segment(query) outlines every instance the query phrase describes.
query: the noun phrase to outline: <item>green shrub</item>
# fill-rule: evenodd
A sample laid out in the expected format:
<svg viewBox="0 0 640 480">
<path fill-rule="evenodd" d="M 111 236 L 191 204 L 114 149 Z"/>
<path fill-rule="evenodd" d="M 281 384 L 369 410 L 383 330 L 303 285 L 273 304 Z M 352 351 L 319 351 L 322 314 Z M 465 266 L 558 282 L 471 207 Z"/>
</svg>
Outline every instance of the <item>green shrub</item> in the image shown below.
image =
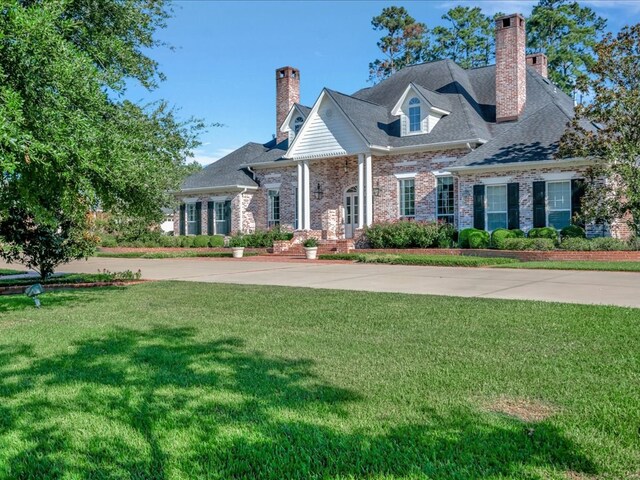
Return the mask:
<svg viewBox="0 0 640 480">
<path fill-rule="evenodd" d="M 489 248 L 490 244 L 490 236 L 489 232 L 482 230 L 476 230 L 468 234 L 468 240 L 469 248 L 476 249 L 484 249 Z"/>
<path fill-rule="evenodd" d="M 539 228 L 534 228 L 529 231 L 527 236 L 532 239 L 539 238 L 543 238 L 550 239 L 554 241 L 558 241 L 558 232 L 552 227 L 543 227 Z"/>
<path fill-rule="evenodd" d="M 447 247 L 452 244 L 455 232 L 453 227 L 443 224 L 421 222 L 403 221 L 398 222 L 378 223 L 366 228 L 364 233 L 366 241 L 371 247 L 376 249 L 391 248 L 432 248 L 442 246 Z"/>
<path fill-rule="evenodd" d="M 458 237 L 458 244 L 460 248 L 469 248 L 469 235 L 474 232 L 480 231 L 482 231 L 474 228 L 468 228 L 460 231 Z"/>
<path fill-rule="evenodd" d="M 212 235 L 208 237 L 208 246 L 213 248 L 220 247 L 224 247 L 225 240 L 223 235 Z"/>
<path fill-rule="evenodd" d="M 195 237 L 187 236 L 181 236 L 180 247 L 185 248 L 189 248 L 193 246 L 193 238 Z"/>
<path fill-rule="evenodd" d="M 561 229 L 560 234 L 561 238 L 586 238 L 586 234 L 584 229 L 577 225 L 570 225 Z"/>
<path fill-rule="evenodd" d="M 592 250 L 592 242 L 586 238 L 570 237 L 562 238 L 562 240 L 558 247 L 564 250 L 579 251 L 588 251 Z"/>
<path fill-rule="evenodd" d="M 164 235 L 160 238 L 159 242 L 159 246 L 164 247 L 180 247 L 181 245 L 181 237 L 177 236 L 174 236 Z"/>
<path fill-rule="evenodd" d="M 509 230 L 514 233 L 515 237 L 513 238 L 525 238 L 526 236 L 525 232 L 523 230 L 519 229 L 511 229 L 513 230 Z"/>
<path fill-rule="evenodd" d="M 449 223 L 440 223 L 438 226 L 436 245 L 439 248 L 451 248 L 455 243 L 457 239 L 457 231 L 454 225 Z"/>
<path fill-rule="evenodd" d="M 198 235 L 193 238 L 193 242 L 192 247 L 197 248 L 205 248 L 209 246 L 209 237 L 206 235 Z"/>
<path fill-rule="evenodd" d="M 631 245 L 624 241 L 619 239 L 607 237 L 598 237 L 590 240 L 591 246 L 591 250 L 598 251 L 622 251 L 631 249 Z"/>
<path fill-rule="evenodd" d="M 516 234 L 512 231 L 502 228 L 500 228 L 493 231 L 491 235 L 491 247 L 498 249 L 504 249 L 503 245 L 505 240 L 509 238 L 516 238 Z"/>
<path fill-rule="evenodd" d="M 229 240 L 229 246 L 232 247 L 246 247 L 248 246 L 247 237 L 250 235 L 244 235 L 239 234 L 232 236 Z"/>
<path fill-rule="evenodd" d="M 315 238 L 308 238 L 303 242 L 303 246 L 307 248 L 313 248 L 318 246 L 318 240 Z"/>
<path fill-rule="evenodd" d="M 539 250 L 543 251 L 552 250 L 555 248 L 555 241 L 547 238 L 509 238 L 504 240 L 504 250 Z"/>
<path fill-rule="evenodd" d="M 293 234 L 289 232 L 282 231 L 280 227 L 276 227 L 269 230 L 256 230 L 253 234 L 244 235 L 247 247 L 260 248 L 268 248 L 273 246 L 274 241 L 292 240 Z"/>
<path fill-rule="evenodd" d="M 116 247 L 118 246 L 117 242 L 116 237 L 112 235 L 105 234 L 101 236 L 101 240 L 100 245 L 103 247 Z"/>
</svg>

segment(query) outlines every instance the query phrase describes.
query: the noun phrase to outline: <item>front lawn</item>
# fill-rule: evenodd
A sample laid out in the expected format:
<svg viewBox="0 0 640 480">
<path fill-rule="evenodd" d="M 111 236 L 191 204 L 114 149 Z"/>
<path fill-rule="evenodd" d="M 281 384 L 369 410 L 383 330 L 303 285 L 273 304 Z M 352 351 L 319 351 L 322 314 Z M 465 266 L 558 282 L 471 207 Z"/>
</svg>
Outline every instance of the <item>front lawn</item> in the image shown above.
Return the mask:
<svg viewBox="0 0 640 480">
<path fill-rule="evenodd" d="M 533 261 L 527 262 L 512 263 L 505 265 L 498 265 L 498 267 L 525 269 L 539 269 L 562 270 L 584 270 L 603 271 L 640 272 L 640 262 L 632 261 Z"/>
<path fill-rule="evenodd" d="M 639 309 L 513 301 L 269 287 L 170 282 L 153 282 L 125 288 L 47 293 L 42 296 L 43 308 L 37 311 L 25 296 L 0 298 L 0 478 L 275 479 L 295 478 L 368 479 L 430 478 L 441 479 L 577 479 L 630 478 L 639 472 L 640 364 Z"/>
<path fill-rule="evenodd" d="M 18 270 L 10 269 L 0 268 L 0 276 L 14 275 L 26 273 L 26 271 L 24 270 Z"/>
<path fill-rule="evenodd" d="M 497 258 L 473 256 L 426 254 L 382 254 L 343 253 L 345 254 L 322 254 L 317 257 L 322 260 L 351 260 L 363 263 L 378 263 L 398 265 L 446 266 L 449 267 L 479 267 L 510 264 L 518 262 L 518 260 L 506 258 Z"/>
</svg>

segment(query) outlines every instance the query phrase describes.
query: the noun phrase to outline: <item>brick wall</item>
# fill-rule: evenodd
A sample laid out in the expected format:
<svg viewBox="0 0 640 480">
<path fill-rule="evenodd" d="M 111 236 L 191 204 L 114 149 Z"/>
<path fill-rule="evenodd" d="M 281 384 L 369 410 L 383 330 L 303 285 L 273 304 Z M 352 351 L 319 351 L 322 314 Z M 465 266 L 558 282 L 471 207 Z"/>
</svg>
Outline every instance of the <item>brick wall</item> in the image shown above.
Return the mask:
<svg viewBox="0 0 640 480">
<path fill-rule="evenodd" d="M 549 77 L 548 76 L 548 60 L 545 54 L 541 53 L 534 53 L 526 56 L 526 61 L 527 65 L 535 69 L 539 74 L 545 78 Z"/>
</svg>

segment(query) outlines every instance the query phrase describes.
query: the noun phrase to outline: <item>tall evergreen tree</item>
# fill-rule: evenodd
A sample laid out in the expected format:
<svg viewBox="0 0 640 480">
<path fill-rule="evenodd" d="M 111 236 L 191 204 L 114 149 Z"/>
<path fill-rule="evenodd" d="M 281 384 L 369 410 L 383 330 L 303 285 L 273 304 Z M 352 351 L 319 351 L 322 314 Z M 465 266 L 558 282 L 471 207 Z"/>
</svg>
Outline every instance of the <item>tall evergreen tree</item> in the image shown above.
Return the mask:
<svg viewBox="0 0 640 480">
<path fill-rule="evenodd" d="M 370 80 L 375 81 L 383 79 L 404 67 L 419 61 L 423 47 L 424 37 L 427 31 L 426 25 L 418 22 L 410 15 L 404 7 L 391 6 L 383 9 L 380 15 L 373 18 L 371 23 L 374 29 L 387 32 L 376 44 L 385 58 L 375 60 L 369 64 Z"/>
<path fill-rule="evenodd" d="M 492 19 L 483 13 L 479 7 L 457 6 L 449 10 L 442 18 L 447 22 L 447 26 L 438 26 L 432 29 L 432 38 L 429 46 L 425 46 L 423 56 L 424 60 L 442 59 L 447 58 L 454 61 L 464 68 L 471 68 L 488 65 L 493 57 L 494 46 L 494 31 Z"/>
<path fill-rule="evenodd" d="M 567 0 L 540 0 L 538 4 L 534 7 L 527 23 L 527 47 L 530 52 L 544 52 L 548 58 L 549 76 L 551 80 L 568 94 L 573 94 L 576 84 L 577 77 L 587 71 L 594 61 L 594 47 L 606 27 L 606 20 L 600 17 L 588 6 L 581 6 L 577 1 Z"/>
</svg>

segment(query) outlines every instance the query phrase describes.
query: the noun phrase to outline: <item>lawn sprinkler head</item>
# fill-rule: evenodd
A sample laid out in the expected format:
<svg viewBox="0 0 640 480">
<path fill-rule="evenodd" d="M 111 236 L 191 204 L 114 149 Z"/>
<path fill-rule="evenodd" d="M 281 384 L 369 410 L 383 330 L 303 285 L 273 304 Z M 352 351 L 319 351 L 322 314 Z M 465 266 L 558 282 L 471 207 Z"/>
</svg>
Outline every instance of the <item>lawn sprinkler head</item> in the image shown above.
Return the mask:
<svg viewBox="0 0 640 480">
<path fill-rule="evenodd" d="M 25 293 L 28 297 L 33 298 L 36 308 L 40 308 L 41 304 L 39 299 L 38 296 L 39 295 L 44 293 L 44 289 L 41 284 L 38 283 L 30 286 L 26 288 Z"/>
</svg>

